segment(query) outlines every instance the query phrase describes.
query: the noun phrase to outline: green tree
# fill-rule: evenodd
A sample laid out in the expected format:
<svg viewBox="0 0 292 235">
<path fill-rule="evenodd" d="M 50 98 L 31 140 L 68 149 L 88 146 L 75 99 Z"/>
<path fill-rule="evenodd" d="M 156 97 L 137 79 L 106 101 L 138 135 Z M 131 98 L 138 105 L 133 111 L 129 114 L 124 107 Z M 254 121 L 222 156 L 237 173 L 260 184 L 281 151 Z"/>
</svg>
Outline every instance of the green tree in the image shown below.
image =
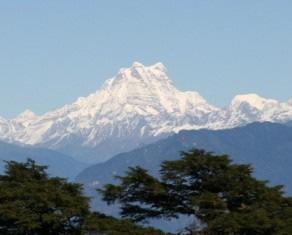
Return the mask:
<svg viewBox="0 0 292 235">
<path fill-rule="evenodd" d="M 103 214 L 96 213 L 92 213 L 86 220 L 84 228 L 85 234 L 88 233 L 93 232 L 93 234 L 119 235 L 163 235 L 164 233 L 156 229 L 152 228 L 146 228 L 135 224 L 130 221 L 126 220 L 122 220 L 107 216 Z"/>
<path fill-rule="evenodd" d="M 202 150 L 194 150 L 182 153 L 182 160 L 162 162 L 160 179 L 151 176 L 142 168 L 138 167 L 130 168 L 126 175 L 118 178 L 122 182 L 118 185 L 107 184 L 101 191 L 104 200 L 111 204 L 117 202 L 121 203 L 122 215 L 134 221 L 142 221 L 147 219 L 164 217 L 169 218 L 176 217 L 180 214 L 193 215 L 200 221 L 196 229 L 193 229 L 192 233 L 199 232 L 207 234 L 232 234 L 246 235 L 263 234 L 267 235 L 271 234 L 292 234 L 292 199 L 283 195 L 281 186 L 269 187 L 266 181 L 259 181 L 251 175 L 253 171 L 250 165 L 240 164 L 234 164 L 226 154 L 217 156 Z"/>
<path fill-rule="evenodd" d="M 88 199 L 82 195 L 80 184 L 69 183 L 63 179 L 54 177 L 50 178 L 46 172 L 46 167 L 36 165 L 34 161 L 29 160 L 25 163 L 7 162 L 5 174 L 0 176 L 0 234 L 27 235 L 45 235 L 68 234 L 79 234 L 85 218 L 89 213 L 88 204 Z"/>
<path fill-rule="evenodd" d="M 97 213 L 89 211 L 88 199 L 82 195 L 82 190 L 81 185 L 68 182 L 64 179 L 56 177 L 49 177 L 46 171 L 47 167 L 37 165 L 33 160 L 29 160 L 25 163 L 12 162 L 7 162 L 5 174 L 0 175 L 0 234 L 7 235 L 89 235 L 93 234 L 98 235 L 162 235 L 162 232 L 151 228 L 145 228 L 135 224 L 127 220 L 120 220 Z"/>
</svg>

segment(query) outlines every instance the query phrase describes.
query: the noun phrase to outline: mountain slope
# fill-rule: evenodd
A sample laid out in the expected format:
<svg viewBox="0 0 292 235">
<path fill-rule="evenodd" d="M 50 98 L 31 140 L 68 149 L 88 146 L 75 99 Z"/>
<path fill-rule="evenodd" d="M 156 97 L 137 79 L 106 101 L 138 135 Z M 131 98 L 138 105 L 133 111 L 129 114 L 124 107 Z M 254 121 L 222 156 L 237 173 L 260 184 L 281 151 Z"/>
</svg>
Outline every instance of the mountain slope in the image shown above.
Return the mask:
<svg viewBox="0 0 292 235">
<path fill-rule="evenodd" d="M 101 201 L 95 190 L 98 187 L 102 187 L 103 184 L 115 182 L 114 175 L 123 175 L 129 166 L 141 166 L 149 170 L 153 175 L 157 175 L 160 163 L 165 160 L 174 160 L 178 159 L 181 151 L 186 151 L 192 148 L 200 148 L 222 154 L 229 154 L 234 161 L 240 163 L 250 163 L 255 169 L 255 175 L 260 178 L 269 180 L 273 184 L 281 184 L 285 185 L 285 191 L 292 195 L 291 169 L 292 163 L 292 128 L 281 124 L 265 123 L 256 123 L 234 129 L 211 131 L 213 130 L 183 131 L 168 138 L 127 153 L 123 153 L 116 156 L 104 163 L 94 165 L 86 169 L 78 175 L 77 182 L 85 184 L 88 195 L 96 198 L 93 204 L 94 207 L 106 212 L 111 211 L 109 207 Z"/>
<path fill-rule="evenodd" d="M 287 103 L 263 98 L 255 94 L 237 95 L 226 108 L 220 109 L 211 105 L 196 92 L 184 92 L 177 90 L 167 75 L 167 71 L 163 64 L 159 63 L 149 66 L 145 66 L 140 63 L 136 62 L 129 68 L 120 69 L 117 75 L 106 81 L 102 87 L 94 93 L 86 97 L 79 98 L 76 102 L 45 114 L 40 117 L 28 110 L 12 120 L 6 120 L 0 117 L 0 139 L 11 142 L 20 143 L 57 150 L 74 157 L 80 161 L 97 162 L 104 161 L 121 152 L 126 152 L 183 130 L 200 129 L 204 128 L 213 129 L 224 129 L 239 126 L 256 121 L 286 122 L 292 119 L 292 103 L 290 99 Z"/>
<path fill-rule="evenodd" d="M 82 171 L 87 165 L 83 163 L 77 161 L 70 157 L 52 150 L 38 148 L 34 148 L 21 146 L 0 142 L 0 172 L 2 173 L 4 169 L 5 163 L 4 161 L 9 161 L 11 160 L 21 162 L 25 162 L 29 158 L 35 160 L 39 164 L 49 166 L 48 171 L 51 175 L 56 176 L 68 178 L 72 181 L 76 176 L 76 175 Z"/>
<path fill-rule="evenodd" d="M 238 95 L 234 97 L 230 104 L 228 108 L 224 110 L 225 112 L 225 122 L 224 122 L 227 127 L 233 127 L 238 126 L 249 123 L 258 121 L 263 122 L 267 121 L 272 122 L 285 122 L 291 120 L 292 114 L 292 107 L 288 100 L 285 104 L 272 99 L 266 99 L 255 94 L 247 94 L 245 95 Z"/>
<path fill-rule="evenodd" d="M 105 213 L 117 216 L 119 211 L 117 206 L 109 206 L 101 200 L 100 196 L 95 189 L 101 187 L 106 183 L 116 183 L 114 176 L 119 175 L 123 175 L 129 166 L 135 166 L 139 165 L 149 170 L 150 173 L 157 176 L 160 163 L 165 160 L 174 160 L 179 159 L 180 152 L 184 150 L 186 151 L 192 148 L 201 148 L 218 153 L 228 153 L 235 162 L 246 163 L 251 163 L 255 169 L 255 175 L 261 179 L 270 180 L 272 184 L 283 184 L 287 193 L 292 194 L 292 185 L 291 181 L 292 175 L 291 171 L 292 161 L 292 128 L 281 124 L 265 123 L 254 123 L 246 126 L 225 130 L 209 130 L 183 131 L 167 138 L 127 153 L 123 153 L 116 156 L 104 163 L 94 165 L 86 169 L 78 175 L 76 181 L 85 185 L 85 190 L 87 195 L 93 198 L 92 207 Z M 151 221 L 151 225 L 158 227 L 166 231 L 174 232 L 184 227 L 192 222 L 192 218 L 184 218 L 179 220 L 165 221 L 157 220 Z"/>
<path fill-rule="evenodd" d="M 208 123 L 208 115 L 219 109 L 209 105 L 197 92 L 182 92 L 177 90 L 167 76 L 165 67 L 160 63 L 148 67 L 136 62 L 129 68 L 121 69 L 115 77 L 106 81 L 101 89 L 87 97 L 80 98 L 72 104 L 38 117 L 27 125 L 23 125 L 15 131 L 11 130 L 8 139 L 27 144 L 51 148 L 79 157 L 83 160 L 95 160 L 102 161 L 115 154 L 133 149 L 141 144 L 151 142 L 172 132 L 182 129 L 198 128 L 204 126 Z M 10 124 L 17 124 L 18 117 Z"/>
</svg>

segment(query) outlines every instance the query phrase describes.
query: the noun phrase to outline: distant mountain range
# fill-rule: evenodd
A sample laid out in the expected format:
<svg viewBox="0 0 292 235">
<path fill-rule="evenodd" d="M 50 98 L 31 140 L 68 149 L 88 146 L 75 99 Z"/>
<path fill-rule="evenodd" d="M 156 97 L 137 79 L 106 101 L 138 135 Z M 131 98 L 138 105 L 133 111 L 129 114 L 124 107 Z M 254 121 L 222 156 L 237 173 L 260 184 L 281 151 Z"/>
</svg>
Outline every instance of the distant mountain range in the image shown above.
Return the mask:
<svg viewBox="0 0 292 235">
<path fill-rule="evenodd" d="M 78 175 L 77 182 L 84 184 L 87 194 L 94 198 L 93 203 L 93 207 L 106 213 L 117 214 L 117 207 L 109 207 L 102 201 L 95 189 L 101 187 L 107 183 L 117 183 L 113 176 L 120 175 L 124 175 L 129 166 L 140 166 L 147 169 L 152 174 L 158 176 L 160 162 L 167 160 L 176 160 L 180 158 L 180 152 L 189 150 L 193 148 L 205 149 L 220 154 L 229 154 L 235 163 L 251 163 L 255 170 L 255 176 L 264 180 L 269 180 L 271 184 L 280 184 L 285 186 L 284 190 L 291 195 L 292 193 L 292 173 L 291 169 L 292 165 L 292 127 L 280 124 L 270 123 L 254 123 L 243 127 L 239 127 L 225 130 L 206 130 L 184 131 L 157 142 L 134 150 L 127 153 L 119 154 L 108 161 L 91 166 Z"/>
<path fill-rule="evenodd" d="M 86 194 L 94 198 L 93 207 L 101 211 L 115 215 L 118 207 L 109 207 L 101 201 L 95 189 L 106 183 L 114 183 L 114 176 L 124 174 L 128 167 L 139 165 L 149 170 L 153 175 L 157 175 L 160 163 L 165 160 L 174 160 L 179 159 L 179 152 L 193 148 L 200 148 L 222 154 L 229 154 L 235 162 L 252 164 L 255 168 L 255 175 L 260 178 L 270 180 L 271 184 L 283 184 L 287 193 L 292 194 L 292 98 L 285 102 L 264 98 L 256 94 L 236 95 L 229 104 L 223 108 L 216 107 L 208 103 L 199 93 L 191 91 L 182 92 L 177 89 L 167 75 L 167 70 L 161 62 L 150 66 L 145 66 L 140 63 L 136 62 L 129 68 L 121 68 L 117 75 L 106 81 L 102 87 L 94 93 L 86 97 L 79 98 L 73 103 L 39 116 L 28 109 L 15 118 L 8 120 L 0 117 L 0 174 L 4 169 L 4 160 L 24 161 L 28 158 L 34 159 L 40 164 L 49 166 L 49 173 L 54 176 L 66 177 L 72 180 L 77 176 L 77 182 L 84 183 Z M 178 227 L 173 220 L 169 226 Z"/>
<path fill-rule="evenodd" d="M 238 95 L 224 108 L 217 108 L 210 104 L 196 92 L 184 92 L 177 90 L 167 75 L 167 71 L 163 64 L 159 63 L 147 67 L 135 61 L 131 67 L 121 69 L 115 77 L 106 81 L 102 88 L 87 97 L 78 98 L 74 103 L 39 116 L 28 110 L 11 120 L 0 118 L 0 139 L 5 142 L 18 143 L 56 150 L 71 156 L 80 161 L 94 162 L 102 162 L 121 152 L 125 152 L 166 137 L 181 130 L 208 129 L 225 129 L 244 125 L 255 121 L 286 122 L 292 119 L 292 98 L 286 102 L 279 102 L 275 100 L 263 98 L 255 94 Z"/>
<path fill-rule="evenodd" d="M 35 160 L 37 164 L 44 165 L 48 166 L 48 173 L 52 176 L 57 176 L 67 178 L 72 181 L 74 180 L 78 173 L 87 167 L 87 164 L 79 162 L 76 160 L 64 154 L 51 150 L 39 148 L 34 148 L 27 146 L 22 146 L 1 142 L 0 143 L 0 174 L 2 174 L 4 170 L 5 162 L 3 161 L 9 161 L 11 160 L 19 162 L 25 162 L 29 158 Z"/>
</svg>

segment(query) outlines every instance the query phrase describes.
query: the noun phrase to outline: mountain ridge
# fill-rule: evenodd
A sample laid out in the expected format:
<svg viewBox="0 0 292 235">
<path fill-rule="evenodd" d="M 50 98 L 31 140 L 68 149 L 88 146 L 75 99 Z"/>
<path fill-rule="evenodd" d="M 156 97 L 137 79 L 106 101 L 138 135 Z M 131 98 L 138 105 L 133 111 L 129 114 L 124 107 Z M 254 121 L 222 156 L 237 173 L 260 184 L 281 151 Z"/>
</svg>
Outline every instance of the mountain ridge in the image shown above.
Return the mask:
<svg viewBox="0 0 292 235">
<path fill-rule="evenodd" d="M 89 165 L 75 160 L 73 158 L 67 155 L 60 153 L 56 151 L 42 148 L 33 148 L 29 146 L 21 145 L 23 146 L 7 143 L 0 141 L 0 174 L 4 172 L 5 161 L 11 161 L 24 162 L 28 159 L 34 160 L 38 164 L 48 166 L 48 173 L 52 176 L 67 178 L 73 181 L 77 174 Z"/>
<path fill-rule="evenodd" d="M 164 161 L 180 160 L 180 151 L 188 151 L 193 148 L 202 149 L 213 152 L 217 154 L 228 154 L 233 162 L 238 163 L 251 164 L 254 170 L 254 175 L 261 180 L 269 180 L 271 185 L 284 185 L 284 191 L 291 196 L 292 190 L 291 174 L 292 156 L 292 127 L 281 124 L 264 122 L 266 123 L 253 123 L 245 126 L 222 130 L 209 130 L 205 129 L 199 130 L 184 130 L 169 137 L 125 153 L 120 153 L 109 160 L 105 162 L 92 165 L 85 169 L 77 176 L 76 181 L 83 184 L 87 196 L 92 197 L 92 208 L 96 209 L 105 213 L 118 216 L 118 205 L 112 206 L 107 205 L 101 198 L 101 195 L 96 192 L 96 188 L 102 188 L 104 184 L 113 183 L 119 183 L 119 179 L 114 176 L 123 176 L 129 167 L 139 166 L 147 170 L 152 175 L 159 176 L 160 164 Z M 176 226 L 173 220 L 160 228 L 184 228 L 186 219 L 176 221 Z M 160 219 L 155 225 L 159 227 L 163 224 Z"/>
<path fill-rule="evenodd" d="M 150 143 L 183 130 L 204 129 L 226 129 L 257 121 L 284 122 L 292 120 L 292 104 L 291 99 L 286 102 L 279 102 L 275 100 L 267 99 L 254 94 L 238 95 L 224 108 L 218 108 L 208 103 L 198 92 L 190 91 L 179 91 L 168 77 L 166 67 L 159 62 L 151 66 L 145 66 L 138 62 L 134 62 L 131 67 L 120 69 L 117 75 L 110 79 L 106 80 L 102 87 L 95 92 L 86 97 L 81 97 L 71 104 L 62 107 L 39 116 L 28 110 L 11 120 L 0 118 L 0 139 L 7 142 L 20 143 L 57 150 L 72 156 L 81 161 L 98 162 L 104 161 L 121 152 L 129 151 L 141 145 Z"/>
</svg>

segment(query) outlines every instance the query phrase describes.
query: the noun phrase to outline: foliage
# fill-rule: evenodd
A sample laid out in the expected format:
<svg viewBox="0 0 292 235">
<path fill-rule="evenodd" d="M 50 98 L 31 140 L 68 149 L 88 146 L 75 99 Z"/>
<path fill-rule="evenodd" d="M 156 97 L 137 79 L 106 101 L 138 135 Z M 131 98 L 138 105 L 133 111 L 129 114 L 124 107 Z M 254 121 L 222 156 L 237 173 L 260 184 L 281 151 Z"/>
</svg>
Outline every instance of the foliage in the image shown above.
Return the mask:
<svg viewBox="0 0 292 235">
<path fill-rule="evenodd" d="M 78 234 L 83 223 L 84 217 L 89 213 L 88 206 L 88 200 L 81 194 L 81 186 L 77 184 L 67 182 L 63 179 L 54 177 L 50 178 L 46 172 L 46 167 L 36 165 L 34 161 L 29 160 L 25 163 L 7 162 L 5 174 L 0 176 L 0 228 L 1 234 L 40 234 L 45 235 L 54 234 Z"/>
<path fill-rule="evenodd" d="M 291 218 L 292 206 L 292 199 L 284 196 L 282 190 L 281 186 L 269 187 L 266 181 L 262 181 L 255 179 L 252 175 L 253 170 L 250 165 L 238 164 L 234 164 L 227 155 L 216 156 L 211 153 L 200 150 L 192 150 L 191 152 L 182 152 L 182 159 L 175 161 L 166 161 L 161 164 L 161 175 L 160 179 L 150 176 L 144 168 L 136 167 L 130 168 L 126 175 L 119 178 L 121 182 L 119 185 L 106 185 L 101 191 L 104 200 L 111 204 L 117 202 L 121 203 L 122 215 L 134 221 L 141 221 L 151 218 L 157 218 L 164 217 L 169 218 L 176 217 L 180 214 L 193 215 L 199 219 L 200 223 L 197 227 L 197 230 L 210 234 L 263 234 L 267 235 L 272 234 L 292 234 L 292 222 Z"/>
<path fill-rule="evenodd" d="M 93 234 L 119 235 L 130 235 L 128 234 L 135 235 L 161 235 L 165 234 L 160 231 L 153 228 L 145 228 L 137 225 L 127 220 L 119 220 L 112 217 L 107 216 L 103 214 L 96 213 L 92 213 L 87 219 L 85 223 L 84 230 L 88 232 L 90 235 L 90 231 L 93 231 Z"/>
<path fill-rule="evenodd" d="M 46 171 L 47 167 L 37 165 L 33 160 L 29 160 L 25 163 L 12 162 L 7 162 L 5 174 L 0 176 L 0 234 L 7 235 L 83 235 L 91 234 L 114 235 L 132 234 L 135 235 L 146 234 L 157 235 L 162 233 L 151 228 L 144 228 L 125 220 L 120 220 L 110 217 L 89 211 L 88 199 L 82 195 L 82 189 L 79 184 L 69 183 L 65 179 L 54 177 L 49 177 Z"/>
</svg>

